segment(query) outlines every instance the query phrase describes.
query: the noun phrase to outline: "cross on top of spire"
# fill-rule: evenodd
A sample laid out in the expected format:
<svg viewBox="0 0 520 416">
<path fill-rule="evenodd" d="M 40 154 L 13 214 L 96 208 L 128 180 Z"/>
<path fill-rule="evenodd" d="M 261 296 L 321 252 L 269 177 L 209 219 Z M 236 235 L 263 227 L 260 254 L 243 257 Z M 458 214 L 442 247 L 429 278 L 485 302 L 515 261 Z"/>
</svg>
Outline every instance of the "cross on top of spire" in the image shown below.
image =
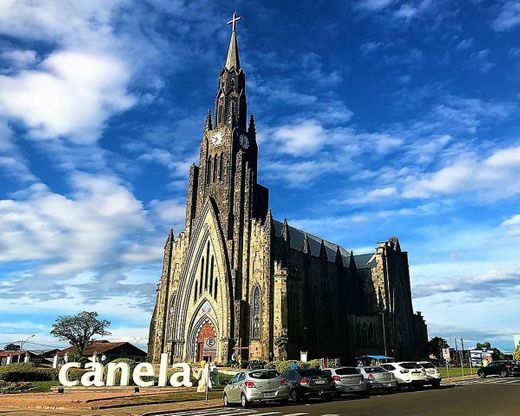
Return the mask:
<svg viewBox="0 0 520 416">
<path fill-rule="evenodd" d="M 232 32 L 235 32 L 236 30 L 236 22 L 237 22 L 242 19 L 241 18 L 239 15 L 238 17 L 235 10 L 234 12 L 231 20 L 227 22 L 228 25 L 232 25 Z"/>
</svg>

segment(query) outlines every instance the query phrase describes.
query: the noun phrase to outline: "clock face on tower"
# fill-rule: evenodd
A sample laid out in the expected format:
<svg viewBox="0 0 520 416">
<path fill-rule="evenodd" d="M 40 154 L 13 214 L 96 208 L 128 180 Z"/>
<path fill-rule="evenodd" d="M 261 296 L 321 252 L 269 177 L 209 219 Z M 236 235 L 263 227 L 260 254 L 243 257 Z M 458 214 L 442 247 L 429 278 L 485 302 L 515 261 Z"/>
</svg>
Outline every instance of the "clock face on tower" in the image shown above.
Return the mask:
<svg viewBox="0 0 520 416">
<path fill-rule="evenodd" d="M 211 144 L 215 146 L 219 146 L 222 142 L 224 136 L 222 132 L 221 132 L 218 131 L 211 134 L 210 139 Z"/>
<path fill-rule="evenodd" d="M 242 148 L 246 150 L 249 148 L 249 140 L 247 136 L 243 134 L 242 133 L 239 137 L 239 141 Z"/>
</svg>

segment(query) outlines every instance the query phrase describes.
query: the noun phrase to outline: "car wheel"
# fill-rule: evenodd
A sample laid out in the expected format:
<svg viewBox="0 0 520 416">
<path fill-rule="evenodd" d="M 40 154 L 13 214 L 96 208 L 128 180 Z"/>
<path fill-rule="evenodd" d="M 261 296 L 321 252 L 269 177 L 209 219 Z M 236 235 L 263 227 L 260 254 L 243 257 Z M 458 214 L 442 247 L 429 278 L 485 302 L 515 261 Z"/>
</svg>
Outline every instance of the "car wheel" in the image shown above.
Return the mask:
<svg viewBox="0 0 520 416">
<path fill-rule="evenodd" d="M 487 377 L 486 376 L 485 372 L 483 370 L 479 370 L 477 373 L 478 377 L 483 378 Z"/>
<path fill-rule="evenodd" d="M 229 400 L 227 394 L 224 394 L 223 399 L 223 404 L 226 408 L 227 407 L 231 404 L 229 404 Z"/>
<path fill-rule="evenodd" d="M 392 394 L 396 392 L 397 391 L 397 387 L 389 387 L 391 388 L 387 388 L 386 391 L 387 393 Z"/>
<path fill-rule="evenodd" d="M 507 370 L 503 369 L 505 370 L 501 370 L 500 375 L 500 377 L 507 377 L 508 375 Z"/>
<path fill-rule="evenodd" d="M 241 406 L 244 408 L 248 408 L 250 404 L 245 395 L 243 393 L 241 396 Z"/>
<path fill-rule="evenodd" d="M 324 398 L 325 401 L 332 401 L 334 397 L 334 395 L 325 395 Z"/>
<path fill-rule="evenodd" d="M 414 387 L 416 391 L 422 390 L 424 389 L 424 385 L 422 384 L 416 384 Z"/>
<path fill-rule="evenodd" d="M 293 390 L 290 391 L 290 397 L 291 401 L 295 402 L 296 403 L 300 401 L 300 396 L 297 391 L 293 389 Z"/>
<path fill-rule="evenodd" d="M 441 381 L 439 380 L 434 380 L 436 381 L 432 381 L 432 387 L 435 388 L 439 388 L 441 383 Z"/>
</svg>

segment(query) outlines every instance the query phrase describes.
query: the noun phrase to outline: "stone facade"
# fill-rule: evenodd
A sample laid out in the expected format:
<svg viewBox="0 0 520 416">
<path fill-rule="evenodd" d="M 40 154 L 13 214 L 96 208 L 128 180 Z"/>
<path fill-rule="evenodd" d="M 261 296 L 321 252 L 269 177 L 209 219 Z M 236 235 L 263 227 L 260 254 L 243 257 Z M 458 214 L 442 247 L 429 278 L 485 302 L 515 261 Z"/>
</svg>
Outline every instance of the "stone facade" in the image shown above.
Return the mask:
<svg viewBox="0 0 520 416">
<path fill-rule="evenodd" d="M 150 328 L 149 354 L 153 362 L 158 362 L 162 352 L 168 353 L 171 361 L 196 361 L 209 355 L 216 363 L 227 363 L 234 352 L 246 359 L 298 358 L 300 350 L 307 350 L 310 357 L 340 357 L 344 362 L 366 353 L 387 353 L 408 359 L 426 356 L 427 331 L 422 315 L 413 313 L 407 252 L 402 252 L 397 237 L 378 244 L 374 253 L 355 255 L 334 244 L 275 220 L 268 206 L 268 189 L 257 183 L 258 149 L 253 115 L 247 124 L 247 109 L 245 75 L 240 65 L 236 33 L 233 29 L 226 61 L 219 78 L 214 115 L 207 115 L 200 147 L 200 163 L 190 168 L 187 197 L 185 230 L 176 236 L 170 231 L 164 248 L 163 267 Z M 204 347 L 205 338 L 214 338 L 216 349 Z M 287 348 L 276 347 L 281 336 L 287 338 Z"/>
</svg>

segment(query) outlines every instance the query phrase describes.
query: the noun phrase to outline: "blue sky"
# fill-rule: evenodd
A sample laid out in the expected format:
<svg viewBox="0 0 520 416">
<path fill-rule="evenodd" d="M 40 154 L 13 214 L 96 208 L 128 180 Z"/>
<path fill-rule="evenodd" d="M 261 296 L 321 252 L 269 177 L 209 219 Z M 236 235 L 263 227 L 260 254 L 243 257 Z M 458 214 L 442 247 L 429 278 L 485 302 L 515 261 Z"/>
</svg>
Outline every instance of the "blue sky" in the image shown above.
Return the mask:
<svg viewBox="0 0 520 416">
<path fill-rule="evenodd" d="M 224 62 L 230 30 L 226 23 L 234 9 L 244 18 L 238 25 L 241 62 L 246 72 L 249 110 L 255 114 L 260 144 L 259 181 L 269 188 L 274 216 L 360 253 L 372 251 L 377 242 L 396 235 L 409 253 L 415 308 L 425 314 L 431 336 L 465 337 L 468 346 L 482 340 L 511 351 L 513 333 L 520 333 L 520 264 L 517 247 L 520 242 L 520 115 L 520 1 L 428 1 L 371 0 L 359 1 L 258 1 L 102 0 L 24 1 L 0 0 L 0 344 L 33 335 L 36 344 L 57 345 L 48 332 L 56 316 L 94 309 L 111 321 L 113 337 L 145 345 L 155 290 L 160 274 L 162 246 L 170 226 L 178 233 L 183 225 L 187 169 L 197 159 L 205 112 L 212 107 L 218 74 Z"/>
</svg>

